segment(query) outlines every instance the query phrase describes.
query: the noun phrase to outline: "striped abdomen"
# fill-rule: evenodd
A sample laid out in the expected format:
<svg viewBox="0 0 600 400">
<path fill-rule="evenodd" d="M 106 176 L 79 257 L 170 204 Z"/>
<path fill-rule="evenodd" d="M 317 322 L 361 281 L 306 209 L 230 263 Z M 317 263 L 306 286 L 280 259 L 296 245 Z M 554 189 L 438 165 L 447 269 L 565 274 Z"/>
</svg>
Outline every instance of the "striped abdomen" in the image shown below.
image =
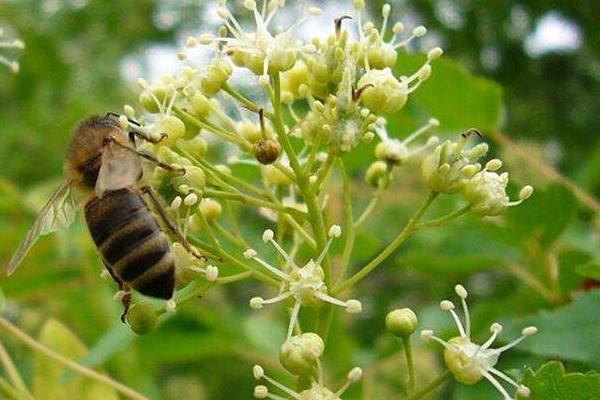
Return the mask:
<svg viewBox="0 0 600 400">
<path fill-rule="evenodd" d="M 159 298 L 168 299 L 172 297 L 175 283 L 175 270 L 174 263 L 166 236 L 160 229 L 155 218 L 148 209 L 140 195 L 128 189 L 105 192 L 102 197 L 94 197 L 85 205 L 85 217 L 92 237 L 107 264 L 119 278 L 142 294 Z"/>
</svg>

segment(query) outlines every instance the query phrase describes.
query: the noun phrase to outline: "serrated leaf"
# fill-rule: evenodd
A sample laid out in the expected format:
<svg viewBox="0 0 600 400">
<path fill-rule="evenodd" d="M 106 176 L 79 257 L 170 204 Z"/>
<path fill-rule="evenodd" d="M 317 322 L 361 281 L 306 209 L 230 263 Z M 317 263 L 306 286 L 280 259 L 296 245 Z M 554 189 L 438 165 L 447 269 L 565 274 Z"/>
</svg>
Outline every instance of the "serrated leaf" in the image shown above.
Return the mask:
<svg viewBox="0 0 600 400">
<path fill-rule="evenodd" d="M 34 372 L 33 387 L 34 398 L 41 400 L 69 400 L 75 398 L 83 400 L 118 400 L 118 396 L 113 389 L 78 375 L 69 380 L 64 379 L 68 370 L 61 364 L 39 353 L 35 353 L 33 363 Z M 39 338 L 40 343 L 70 359 L 77 359 L 84 356 L 87 352 L 86 346 L 65 326 L 60 322 L 54 319 L 48 319 L 42 328 Z"/>
<path fill-rule="evenodd" d="M 531 389 L 531 394 L 527 400 L 596 400 L 600 399 L 600 374 L 596 372 L 580 373 L 566 373 L 564 366 L 559 361 L 553 361 L 543 365 L 538 371 L 534 372 L 530 369 L 526 372 L 523 383 Z"/>
<path fill-rule="evenodd" d="M 549 357 L 580 361 L 592 364 L 600 364 L 600 340 L 598 340 L 598 332 L 600 332 L 600 289 L 575 295 L 573 302 L 551 311 L 542 311 L 537 315 L 510 326 L 522 328 L 524 326 L 532 325 L 538 327 L 538 334 L 528 338 L 517 348 L 522 351 L 527 351 L 537 355 Z M 506 333 L 509 338 L 511 333 Z"/>
<path fill-rule="evenodd" d="M 577 266 L 575 270 L 577 274 L 578 274 L 586 278 L 592 278 L 590 279 L 600 280 L 600 264 L 594 263 L 589 263 L 583 265 Z"/>
</svg>

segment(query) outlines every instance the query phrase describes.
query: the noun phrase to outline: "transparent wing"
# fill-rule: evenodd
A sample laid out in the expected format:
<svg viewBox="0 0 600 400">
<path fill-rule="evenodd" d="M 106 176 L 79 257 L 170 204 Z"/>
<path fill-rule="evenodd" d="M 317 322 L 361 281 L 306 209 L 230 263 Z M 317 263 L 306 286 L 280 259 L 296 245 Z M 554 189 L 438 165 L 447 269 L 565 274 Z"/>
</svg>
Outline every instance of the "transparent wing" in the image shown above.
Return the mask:
<svg viewBox="0 0 600 400">
<path fill-rule="evenodd" d="M 21 262 L 27 253 L 35 243 L 39 237 L 68 226 L 72 223 L 76 215 L 78 207 L 78 203 L 70 180 L 67 180 L 59 187 L 44 206 L 38 215 L 35 221 L 11 259 L 9 264 L 5 271 L 6 275 L 11 275 Z"/>
<path fill-rule="evenodd" d="M 95 189 L 97 195 L 100 196 L 107 190 L 117 190 L 133 186 L 139 179 L 142 173 L 142 164 L 139 156 L 127 149 L 109 143 L 103 150 L 100 168 Z"/>
</svg>

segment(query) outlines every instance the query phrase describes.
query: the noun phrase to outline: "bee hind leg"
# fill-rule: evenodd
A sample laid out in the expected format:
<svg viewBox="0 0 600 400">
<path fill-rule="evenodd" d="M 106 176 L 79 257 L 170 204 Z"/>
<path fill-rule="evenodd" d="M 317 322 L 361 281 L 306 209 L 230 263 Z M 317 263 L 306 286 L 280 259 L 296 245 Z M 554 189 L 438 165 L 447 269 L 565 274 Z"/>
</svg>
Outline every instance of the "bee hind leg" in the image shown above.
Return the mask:
<svg viewBox="0 0 600 400">
<path fill-rule="evenodd" d="M 113 280 L 118 284 L 119 292 L 115 295 L 117 299 L 120 298 L 124 308 L 120 318 L 123 323 L 126 323 L 125 319 L 128 313 L 131 303 L 132 297 L 130 288 L 128 284 L 124 282 L 121 278 L 117 276 L 113 269 L 103 260 L 106 269 L 109 273 Z"/>
</svg>

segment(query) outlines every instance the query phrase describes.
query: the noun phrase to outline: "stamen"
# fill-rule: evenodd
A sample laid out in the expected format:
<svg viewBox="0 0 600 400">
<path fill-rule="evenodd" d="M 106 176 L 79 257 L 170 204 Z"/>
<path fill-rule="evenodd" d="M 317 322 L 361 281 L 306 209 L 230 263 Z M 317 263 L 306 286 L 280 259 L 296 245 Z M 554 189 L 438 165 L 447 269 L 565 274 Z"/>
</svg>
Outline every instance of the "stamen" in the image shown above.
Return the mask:
<svg viewBox="0 0 600 400">
<path fill-rule="evenodd" d="M 262 300 L 262 304 L 265 305 L 275 304 L 276 303 L 286 299 L 293 295 L 290 291 L 287 291 L 282 293 L 277 296 L 270 299 Z"/>
<path fill-rule="evenodd" d="M 319 256 L 315 262 L 316 265 L 320 265 L 329 250 L 330 247 L 334 239 L 334 236 L 330 236 L 330 237 L 325 247 L 322 252 Z"/>
<path fill-rule="evenodd" d="M 484 370 L 481 370 L 482 375 L 499 391 L 506 400 L 513 400 L 512 398 L 502 386 L 496 379 L 496 378 L 489 373 Z"/>
<path fill-rule="evenodd" d="M 296 400 L 302 400 L 301 396 L 287 387 L 275 380 L 266 375 L 263 375 L 263 379 L 264 379 L 271 384 L 287 394 Z M 270 397 L 278 400 L 277 397 Z M 273 396 L 272 394 L 269 395 Z"/>
<path fill-rule="evenodd" d="M 286 280 L 290 279 L 288 275 L 277 268 L 264 261 L 256 256 L 252 257 L 251 258 L 273 273 L 279 277 L 285 280 Z"/>
<path fill-rule="evenodd" d="M 438 126 L 440 122 L 436 119 L 434 119 L 433 118 L 429 120 L 427 124 L 423 126 L 411 134 L 404 140 L 403 139 L 403 144 L 407 145 L 418 137 L 432 128 Z"/>
<path fill-rule="evenodd" d="M 468 293 L 464 286 L 460 285 L 456 285 L 455 290 L 457 294 L 461 299 L 465 320 L 465 330 L 467 337 L 470 337 L 471 325 L 470 314 L 466 300 L 467 296 L 468 298 Z"/>
<path fill-rule="evenodd" d="M 515 387 L 518 388 L 521 386 L 518 384 L 511 378 L 507 375 L 500 371 L 494 368 L 490 368 L 489 371 L 490 372 L 495 375 L 504 380 Z"/>
<path fill-rule="evenodd" d="M 275 249 L 281 254 L 285 261 L 290 267 L 298 269 L 297 265 L 291 256 L 273 239 L 273 236 L 271 236 L 268 241 L 272 244 Z M 263 241 L 265 237 L 263 234 Z M 266 230 L 265 233 L 267 232 Z"/>
<path fill-rule="evenodd" d="M 459 331 L 461 337 L 465 338 L 469 337 L 466 334 L 465 330 L 461 321 L 454 309 L 455 308 L 453 303 L 447 300 L 445 300 L 440 303 L 440 308 L 441 306 L 442 310 L 449 311 L 451 314 Z"/>
<path fill-rule="evenodd" d="M 385 4 L 383 5 L 382 12 L 383 19 L 381 28 L 380 30 L 382 39 L 384 38 L 386 31 L 391 8 L 390 4 Z"/>
<path fill-rule="evenodd" d="M 486 350 L 493 344 L 497 337 L 499 335 L 503 328 L 502 327 L 499 323 L 493 323 L 491 327 L 490 328 L 491 333 L 492 331 L 491 337 L 482 345 L 478 351 L 478 353 Z"/>
</svg>

